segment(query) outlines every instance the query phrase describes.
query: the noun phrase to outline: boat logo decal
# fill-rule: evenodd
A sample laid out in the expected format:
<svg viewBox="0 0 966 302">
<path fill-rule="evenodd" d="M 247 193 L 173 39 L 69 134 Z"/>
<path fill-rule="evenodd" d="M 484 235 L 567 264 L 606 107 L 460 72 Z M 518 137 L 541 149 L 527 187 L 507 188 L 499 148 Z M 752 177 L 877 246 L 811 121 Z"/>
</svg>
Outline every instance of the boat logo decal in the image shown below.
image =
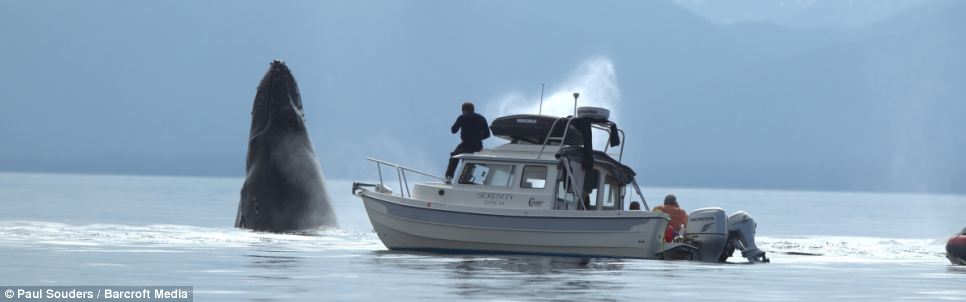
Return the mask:
<svg viewBox="0 0 966 302">
<path fill-rule="evenodd" d="M 541 200 L 535 200 L 535 198 L 531 197 L 528 202 L 529 206 L 532 207 L 542 207 L 543 201 Z"/>
</svg>

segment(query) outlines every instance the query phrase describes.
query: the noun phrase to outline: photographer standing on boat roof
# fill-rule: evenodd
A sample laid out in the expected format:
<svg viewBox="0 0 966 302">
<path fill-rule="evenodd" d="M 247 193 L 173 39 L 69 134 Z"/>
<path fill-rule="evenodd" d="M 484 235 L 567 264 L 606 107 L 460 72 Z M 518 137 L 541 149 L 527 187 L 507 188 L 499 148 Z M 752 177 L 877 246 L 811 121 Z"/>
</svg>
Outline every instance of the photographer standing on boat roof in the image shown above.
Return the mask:
<svg viewBox="0 0 966 302">
<path fill-rule="evenodd" d="M 463 102 L 462 109 L 463 114 L 458 117 L 451 128 L 452 133 L 459 131 L 462 142 L 451 152 L 448 166 L 445 175 L 445 183 L 450 184 L 453 177 L 459 160 L 452 157 L 461 154 L 479 152 L 483 149 L 482 141 L 490 136 L 490 132 L 487 120 L 481 115 L 474 112 L 474 105 L 470 102 Z"/>
</svg>

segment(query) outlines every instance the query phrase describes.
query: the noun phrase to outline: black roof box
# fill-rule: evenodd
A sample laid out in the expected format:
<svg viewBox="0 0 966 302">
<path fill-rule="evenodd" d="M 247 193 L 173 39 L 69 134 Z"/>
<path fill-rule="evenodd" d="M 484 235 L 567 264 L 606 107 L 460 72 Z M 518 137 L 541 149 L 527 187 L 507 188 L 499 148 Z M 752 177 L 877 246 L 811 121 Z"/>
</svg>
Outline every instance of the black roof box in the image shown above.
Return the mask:
<svg viewBox="0 0 966 302">
<path fill-rule="evenodd" d="M 554 127 L 552 137 L 559 137 L 563 135 L 564 128 L 567 124 L 568 118 L 564 118 L 549 116 L 526 114 L 500 117 L 492 121 L 490 128 L 493 134 L 498 137 L 509 140 L 513 143 L 520 143 L 543 144 L 552 127 Z M 565 142 L 566 145 L 583 145 L 582 134 L 572 125 L 570 125 Z M 555 127 L 553 122 L 560 120 Z"/>
</svg>

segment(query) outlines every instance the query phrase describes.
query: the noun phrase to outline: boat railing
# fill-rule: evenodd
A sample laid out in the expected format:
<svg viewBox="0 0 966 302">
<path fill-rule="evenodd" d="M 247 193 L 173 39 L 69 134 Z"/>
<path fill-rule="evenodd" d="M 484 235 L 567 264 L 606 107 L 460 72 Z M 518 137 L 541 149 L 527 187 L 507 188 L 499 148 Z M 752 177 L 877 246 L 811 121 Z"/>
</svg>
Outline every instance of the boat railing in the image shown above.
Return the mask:
<svg viewBox="0 0 966 302">
<path fill-rule="evenodd" d="M 622 159 L 623 152 L 626 141 L 626 136 L 623 130 L 619 128 L 616 128 L 620 136 L 620 150 L 618 154 L 618 162 L 621 163 Z M 599 125 L 592 125 L 592 127 L 609 132 L 611 132 L 609 128 Z M 605 146 L 603 152 L 607 153 L 608 148 L 611 147 L 609 141 Z"/>
<path fill-rule="evenodd" d="M 547 134 L 540 150 L 537 156 L 538 160 L 542 155 L 547 145 L 553 140 L 558 140 L 561 145 L 565 143 L 568 131 L 573 120 L 573 117 L 560 117 L 555 120 Z M 620 150 L 618 156 L 618 163 L 621 163 L 624 147 L 626 143 L 626 136 L 623 130 L 618 128 L 617 130 L 620 137 Z M 645 209 L 651 211 L 644 197 L 642 192 L 635 179 L 631 183 L 635 191 L 641 200 Z M 552 136 L 553 131 L 561 120 L 567 120 L 562 136 L 556 137 Z M 574 177 L 574 173 L 568 163 L 564 161 L 564 167 L 568 179 L 571 183 L 576 184 Z M 587 210 L 584 206 L 583 195 L 574 193 L 578 205 L 578 209 L 583 210 Z M 611 129 L 602 125 L 592 124 L 591 127 L 606 131 L 610 134 Z M 609 141 L 605 146 L 602 152 L 606 153 L 610 145 Z"/>
<path fill-rule="evenodd" d="M 538 160 L 542 156 L 545 149 L 552 141 L 559 141 L 560 145 L 562 146 L 566 140 L 569 129 L 573 119 L 572 117 L 561 117 L 556 119 L 550 128 L 537 156 Z M 622 157 L 625 144 L 626 136 L 623 130 L 618 128 L 617 130 L 621 140 L 619 153 L 617 154 L 619 163 L 622 162 Z M 563 119 L 567 120 L 561 137 L 553 137 L 552 134 L 558 122 Z M 592 124 L 591 127 L 610 133 L 610 128 L 595 124 Z M 602 151 L 606 153 L 611 144 L 607 143 Z"/>
<path fill-rule="evenodd" d="M 537 159 L 540 159 L 547 145 L 550 143 L 551 139 L 559 139 L 561 146 L 564 144 L 567 133 L 572 119 L 564 117 L 559 117 L 561 118 L 557 118 L 551 126 L 543 143 L 540 150 L 537 155 Z M 567 120 L 566 126 L 565 124 L 563 133 L 561 137 L 552 137 L 553 130 L 555 129 L 556 125 L 562 118 Z"/>
<path fill-rule="evenodd" d="M 573 192 L 574 198 L 577 204 L 577 210 L 587 210 L 586 206 L 585 206 L 583 198 L 583 194 L 577 191 L 577 183 L 572 169 L 568 161 L 562 161 L 564 169 L 566 174 L 567 180 L 570 184 L 570 187 L 573 188 Z"/>
<path fill-rule="evenodd" d="M 355 193 L 357 188 L 363 186 L 369 186 L 376 187 L 377 191 L 381 188 L 385 191 L 391 192 L 391 190 L 387 190 L 385 185 L 382 167 L 384 165 L 395 169 L 399 185 L 399 197 L 411 198 L 411 191 L 408 183 L 407 172 L 415 173 L 421 175 L 443 181 L 443 178 L 432 174 L 409 168 L 393 163 L 368 157 L 366 159 L 376 164 L 380 182 L 378 186 L 374 184 L 354 183 L 353 188 L 353 193 Z"/>
<path fill-rule="evenodd" d="M 651 211 L 651 210 L 645 199 L 642 191 L 640 187 L 637 183 L 635 178 L 631 180 L 631 186 L 632 184 L 634 190 L 638 196 L 641 200 L 642 206 L 643 206 L 645 211 Z"/>
</svg>

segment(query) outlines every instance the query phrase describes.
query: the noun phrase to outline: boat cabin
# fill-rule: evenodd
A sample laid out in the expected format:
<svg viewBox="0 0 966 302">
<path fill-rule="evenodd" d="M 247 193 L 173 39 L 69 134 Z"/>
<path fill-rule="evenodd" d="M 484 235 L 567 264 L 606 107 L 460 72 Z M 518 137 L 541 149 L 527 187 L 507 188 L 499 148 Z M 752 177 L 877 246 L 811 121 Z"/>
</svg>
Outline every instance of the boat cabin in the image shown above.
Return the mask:
<svg viewBox="0 0 966 302">
<path fill-rule="evenodd" d="M 517 115 L 498 118 L 492 122 L 491 130 L 495 136 L 509 140 L 509 143 L 475 153 L 456 155 L 461 162 L 452 184 L 432 183 L 417 184 L 414 189 L 415 199 L 439 202 L 449 205 L 459 205 L 490 208 L 601 211 L 619 211 L 628 209 L 632 200 L 640 203 L 642 209 L 647 209 L 634 179 L 635 171 L 620 163 L 621 154 L 616 154 L 617 160 L 605 151 L 620 144 L 619 132 L 615 124 L 602 117 L 585 115 L 576 117 L 555 117 L 535 115 Z M 609 140 L 603 151 L 594 150 L 591 129 L 603 130 Z M 638 191 L 637 198 L 630 198 L 635 194 L 627 194 L 628 185 Z"/>
</svg>

